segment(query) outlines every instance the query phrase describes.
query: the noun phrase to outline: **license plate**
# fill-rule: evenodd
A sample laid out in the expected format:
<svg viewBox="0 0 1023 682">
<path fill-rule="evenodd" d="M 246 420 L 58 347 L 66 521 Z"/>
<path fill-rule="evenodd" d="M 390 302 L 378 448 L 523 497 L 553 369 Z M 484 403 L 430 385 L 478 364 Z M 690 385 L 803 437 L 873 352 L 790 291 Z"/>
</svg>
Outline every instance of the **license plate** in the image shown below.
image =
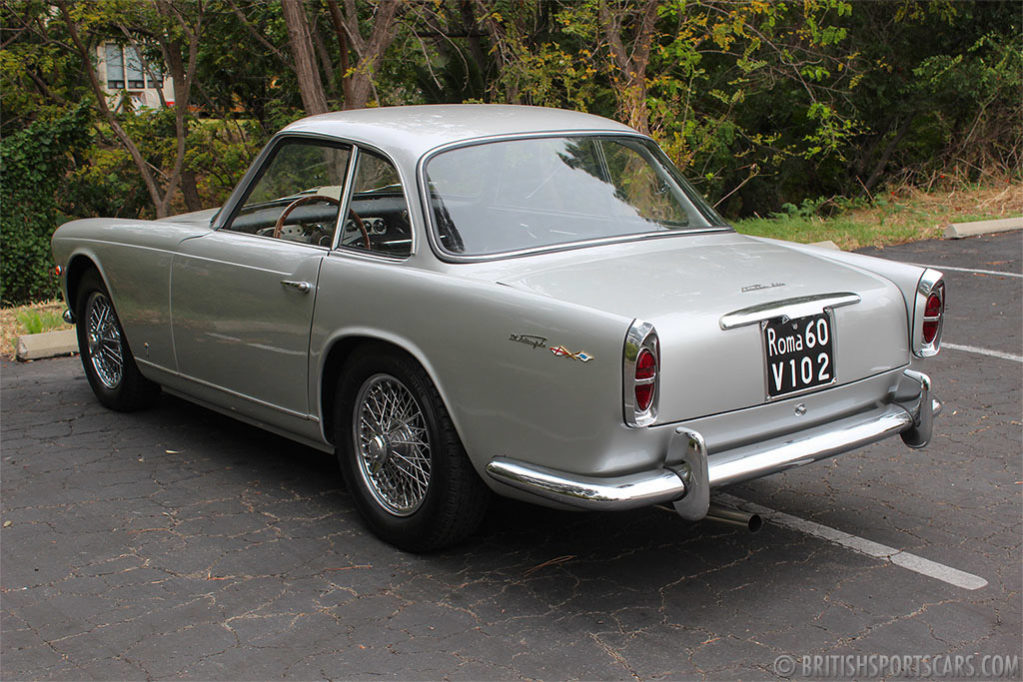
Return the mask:
<svg viewBox="0 0 1023 682">
<path fill-rule="evenodd" d="M 836 380 L 833 358 L 833 339 L 831 318 L 827 313 L 786 320 L 773 320 L 763 323 L 763 335 L 767 372 L 768 397 L 772 398 L 832 383 Z"/>
</svg>

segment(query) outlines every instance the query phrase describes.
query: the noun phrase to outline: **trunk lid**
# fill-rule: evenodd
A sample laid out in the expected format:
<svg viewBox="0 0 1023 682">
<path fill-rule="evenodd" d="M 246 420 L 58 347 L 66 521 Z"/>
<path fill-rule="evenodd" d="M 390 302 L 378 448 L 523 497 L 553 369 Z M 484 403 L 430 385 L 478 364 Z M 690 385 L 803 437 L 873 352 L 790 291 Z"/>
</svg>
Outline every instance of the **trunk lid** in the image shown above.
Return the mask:
<svg viewBox="0 0 1023 682">
<path fill-rule="evenodd" d="M 833 309 L 832 346 L 836 383 L 845 384 L 906 364 L 909 358 L 908 326 L 902 293 L 892 282 L 864 270 L 846 266 L 781 246 L 734 234 L 703 238 L 660 240 L 597 249 L 583 257 L 561 258 L 541 269 L 530 267 L 502 273 L 498 278 L 502 284 L 655 324 L 661 343 L 659 423 L 689 419 L 767 402 L 768 367 L 760 324 L 722 329 L 721 316 L 743 309 L 796 298 L 850 292 L 860 296 L 860 302 Z"/>
</svg>

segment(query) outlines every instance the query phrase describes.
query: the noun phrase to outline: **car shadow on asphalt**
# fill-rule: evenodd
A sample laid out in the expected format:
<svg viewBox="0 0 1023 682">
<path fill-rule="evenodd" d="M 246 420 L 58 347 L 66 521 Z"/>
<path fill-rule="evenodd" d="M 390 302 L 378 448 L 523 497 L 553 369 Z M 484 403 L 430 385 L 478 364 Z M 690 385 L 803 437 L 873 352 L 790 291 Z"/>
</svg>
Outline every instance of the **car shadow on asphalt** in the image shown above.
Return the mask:
<svg viewBox="0 0 1023 682">
<path fill-rule="evenodd" d="M 688 523 L 664 508 L 651 508 L 620 512 L 581 512 L 559 510 L 494 496 L 483 524 L 476 534 L 456 547 L 422 556 L 441 565 L 469 556 L 506 564 L 511 556 L 522 555 L 524 572 L 547 560 L 570 556 L 533 571 L 528 575 L 587 556 L 598 562 L 632 552 L 654 553 L 675 560 L 684 556 L 687 564 L 702 563 L 709 554 L 720 554 L 724 545 L 731 548 L 725 553 L 731 561 L 736 552 L 744 556 L 763 543 L 743 530 L 710 522 Z M 205 456 L 217 463 L 229 465 L 267 488 L 286 487 L 299 496 L 313 498 L 328 494 L 338 507 L 338 523 L 357 523 L 356 535 L 369 542 L 378 543 L 360 523 L 333 456 L 167 394 L 157 408 L 135 416 L 158 428 L 178 425 L 193 439 L 201 442 Z"/>
</svg>

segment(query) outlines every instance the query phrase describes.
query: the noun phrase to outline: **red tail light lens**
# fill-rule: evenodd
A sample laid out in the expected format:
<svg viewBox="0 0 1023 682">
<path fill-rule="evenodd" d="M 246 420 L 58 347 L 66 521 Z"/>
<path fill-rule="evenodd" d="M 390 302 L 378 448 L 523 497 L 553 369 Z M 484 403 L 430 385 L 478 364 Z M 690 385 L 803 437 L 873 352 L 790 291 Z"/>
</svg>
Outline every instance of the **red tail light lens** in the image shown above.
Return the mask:
<svg viewBox="0 0 1023 682">
<path fill-rule="evenodd" d="M 644 412 L 650 408 L 654 395 L 657 370 L 657 359 L 651 351 L 645 348 L 640 351 L 637 359 L 635 373 L 635 396 L 637 409 Z"/>
<path fill-rule="evenodd" d="M 938 292 L 930 293 L 925 306 L 924 321 L 922 327 L 922 334 L 924 342 L 930 344 L 935 340 L 940 326 L 940 320 L 943 310 L 943 301 Z"/>
<path fill-rule="evenodd" d="M 657 364 L 656 359 L 653 354 L 649 350 L 644 348 L 641 351 L 637 359 L 636 370 L 635 376 L 637 380 L 642 380 L 653 379 L 656 374 Z"/>
</svg>

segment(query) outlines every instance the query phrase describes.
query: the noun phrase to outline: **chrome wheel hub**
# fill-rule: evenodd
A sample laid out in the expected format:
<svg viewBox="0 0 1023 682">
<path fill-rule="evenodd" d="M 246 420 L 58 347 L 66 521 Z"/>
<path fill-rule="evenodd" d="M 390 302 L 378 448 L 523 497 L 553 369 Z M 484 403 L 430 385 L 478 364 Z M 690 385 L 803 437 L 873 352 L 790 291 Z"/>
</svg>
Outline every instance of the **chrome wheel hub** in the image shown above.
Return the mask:
<svg viewBox="0 0 1023 682">
<path fill-rule="evenodd" d="M 382 435 L 376 435 L 367 443 L 365 456 L 369 467 L 373 473 L 378 473 L 386 461 L 390 445 L 388 439 Z"/>
<path fill-rule="evenodd" d="M 430 446 L 423 412 L 415 398 L 406 386 L 395 377 L 385 374 L 378 374 L 369 378 L 362 386 L 357 396 L 354 411 L 355 427 L 353 436 L 358 467 L 361 477 L 377 503 L 386 511 L 396 516 L 409 516 L 419 508 L 425 499 L 430 484 L 431 462 Z"/>
<path fill-rule="evenodd" d="M 99 292 L 91 300 L 86 315 L 86 336 L 89 359 L 97 377 L 106 388 L 113 389 L 119 385 L 123 377 L 123 354 L 122 339 L 113 306 L 105 294 Z"/>
</svg>

